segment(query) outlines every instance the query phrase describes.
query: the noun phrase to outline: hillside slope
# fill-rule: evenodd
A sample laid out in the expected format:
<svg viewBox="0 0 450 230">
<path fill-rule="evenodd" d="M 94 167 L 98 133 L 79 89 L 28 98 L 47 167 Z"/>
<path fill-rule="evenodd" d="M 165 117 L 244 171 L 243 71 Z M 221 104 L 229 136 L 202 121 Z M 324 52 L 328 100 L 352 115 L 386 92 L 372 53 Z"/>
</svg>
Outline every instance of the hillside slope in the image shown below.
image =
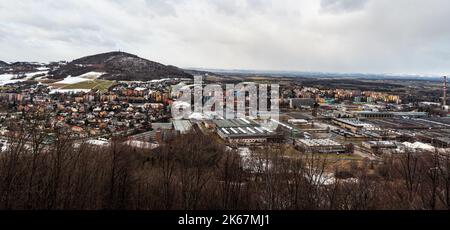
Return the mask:
<svg viewBox="0 0 450 230">
<path fill-rule="evenodd" d="M 145 81 L 164 78 L 191 78 L 192 75 L 183 71 L 183 70 L 173 66 L 168 66 L 141 58 L 135 55 L 123 52 L 109 52 L 85 57 L 77 59 L 50 72 L 50 78 L 57 79 L 61 79 L 69 76 L 78 76 L 92 71 L 99 72 L 105 72 L 106 74 L 100 77 L 103 79 L 112 80 L 127 80 L 132 81 L 134 80 Z"/>
<path fill-rule="evenodd" d="M 5 62 L 0 60 L 0 67 L 4 67 L 8 66 L 8 63 Z"/>
</svg>

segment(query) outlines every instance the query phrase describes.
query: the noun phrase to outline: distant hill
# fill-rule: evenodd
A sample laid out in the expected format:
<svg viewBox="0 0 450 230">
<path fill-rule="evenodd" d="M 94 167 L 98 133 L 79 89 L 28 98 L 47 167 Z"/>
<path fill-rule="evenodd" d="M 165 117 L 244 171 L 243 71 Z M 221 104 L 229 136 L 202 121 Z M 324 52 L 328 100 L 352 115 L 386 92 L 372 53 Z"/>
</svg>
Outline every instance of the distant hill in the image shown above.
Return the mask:
<svg viewBox="0 0 450 230">
<path fill-rule="evenodd" d="M 70 75 L 75 76 L 81 75 L 93 71 L 107 73 L 101 77 L 102 79 L 113 80 L 135 80 L 144 81 L 165 78 L 192 78 L 191 74 L 185 72 L 181 69 L 174 66 L 165 65 L 141 58 L 135 55 L 123 52 L 109 52 L 80 58 L 54 69 L 49 74 L 52 79 L 61 79 Z"/>
<path fill-rule="evenodd" d="M 13 74 L 19 74 L 30 73 L 39 71 L 39 69 L 45 67 L 45 64 L 38 63 L 34 62 L 16 62 L 8 64 L 8 63 L 1 61 L 0 62 L 0 74 L 6 74 L 4 73 Z"/>
<path fill-rule="evenodd" d="M 200 71 L 210 73 L 219 74 L 223 76 L 239 76 L 243 77 L 254 76 L 277 77 L 301 78 L 314 79 L 356 79 L 377 80 L 381 79 L 386 80 L 425 80 L 442 81 L 442 77 L 434 75 L 394 74 L 383 74 L 361 73 L 344 73 L 322 72 L 313 72 L 291 71 L 281 71 L 259 70 L 251 70 L 229 69 L 218 69 L 196 68 L 191 68 L 190 71 Z"/>
<path fill-rule="evenodd" d="M 208 75 L 217 76 L 221 76 L 221 74 L 212 72 L 211 71 L 207 71 L 195 69 L 184 69 L 185 72 L 195 76 L 196 75 Z"/>
<path fill-rule="evenodd" d="M 15 73 L 22 73 L 33 72 L 37 71 L 37 68 L 42 67 L 41 64 L 33 62 L 15 62 L 8 65 L 13 71 Z"/>
<path fill-rule="evenodd" d="M 0 60 L 0 67 L 4 67 L 8 66 L 8 63 L 5 62 Z"/>
</svg>

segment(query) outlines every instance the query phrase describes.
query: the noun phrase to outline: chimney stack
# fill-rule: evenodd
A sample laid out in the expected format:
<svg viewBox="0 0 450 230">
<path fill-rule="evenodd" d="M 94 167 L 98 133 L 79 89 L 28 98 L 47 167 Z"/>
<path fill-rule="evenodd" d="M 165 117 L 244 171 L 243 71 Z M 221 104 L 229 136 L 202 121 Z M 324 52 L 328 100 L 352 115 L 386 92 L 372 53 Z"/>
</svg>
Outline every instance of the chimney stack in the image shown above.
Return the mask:
<svg viewBox="0 0 450 230">
<path fill-rule="evenodd" d="M 445 76 L 444 75 L 443 91 L 443 103 L 442 101 L 443 109 L 446 110 L 447 108 L 447 77 Z"/>
</svg>

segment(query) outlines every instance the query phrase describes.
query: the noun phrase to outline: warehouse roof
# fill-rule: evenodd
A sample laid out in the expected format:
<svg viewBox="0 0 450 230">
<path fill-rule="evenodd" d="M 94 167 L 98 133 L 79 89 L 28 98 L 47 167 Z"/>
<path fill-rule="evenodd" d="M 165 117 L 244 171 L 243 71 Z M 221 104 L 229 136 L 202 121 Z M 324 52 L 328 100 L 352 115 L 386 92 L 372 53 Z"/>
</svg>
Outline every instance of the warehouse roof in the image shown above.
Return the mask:
<svg viewBox="0 0 450 230">
<path fill-rule="evenodd" d="M 175 130 L 180 132 L 181 133 L 187 133 L 192 129 L 192 125 L 190 121 L 186 120 L 174 120 L 173 122 L 174 128 Z"/>
<path fill-rule="evenodd" d="M 264 137 L 271 136 L 277 134 L 268 129 L 261 126 L 255 122 L 244 118 L 239 119 L 219 120 L 213 120 L 216 125 L 218 131 L 230 137 Z"/>
<path fill-rule="evenodd" d="M 219 120 L 215 120 L 213 121 L 216 125 L 218 128 L 222 128 L 241 127 L 250 127 L 259 125 L 249 119 L 241 118 L 239 119 L 235 119 Z"/>
<path fill-rule="evenodd" d="M 337 142 L 330 139 L 300 139 L 297 141 L 309 147 L 318 147 L 335 146 L 342 146 L 341 144 Z"/>
</svg>

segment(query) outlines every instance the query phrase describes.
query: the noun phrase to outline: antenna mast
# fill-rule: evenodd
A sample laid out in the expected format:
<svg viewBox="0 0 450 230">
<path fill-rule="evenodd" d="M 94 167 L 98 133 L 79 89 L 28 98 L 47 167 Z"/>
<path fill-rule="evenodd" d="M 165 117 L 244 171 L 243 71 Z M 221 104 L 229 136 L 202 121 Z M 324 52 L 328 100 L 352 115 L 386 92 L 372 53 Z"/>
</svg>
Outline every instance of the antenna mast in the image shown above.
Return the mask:
<svg viewBox="0 0 450 230">
<path fill-rule="evenodd" d="M 443 109 L 446 110 L 447 108 L 447 76 L 444 76 L 443 89 L 443 103 L 442 101 Z"/>
</svg>

